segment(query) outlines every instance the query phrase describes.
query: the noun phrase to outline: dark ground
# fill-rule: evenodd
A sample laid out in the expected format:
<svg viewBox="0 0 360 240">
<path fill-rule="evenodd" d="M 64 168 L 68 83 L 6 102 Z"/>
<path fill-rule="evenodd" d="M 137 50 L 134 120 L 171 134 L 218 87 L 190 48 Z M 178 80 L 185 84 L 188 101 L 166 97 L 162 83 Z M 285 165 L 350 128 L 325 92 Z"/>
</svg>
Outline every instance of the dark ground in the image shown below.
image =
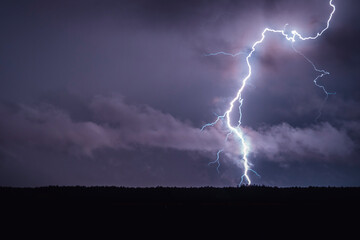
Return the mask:
<svg viewBox="0 0 360 240">
<path fill-rule="evenodd" d="M 93 207 L 98 209 L 110 207 L 116 209 L 151 208 L 160 210 L 182 208 L 238 208 L 242 209 L 265 208 L 317 208 L 321 209 L 330 208 L 347 208 L 351 207 L 356 208 L 360 205 L 360 188 L 311 187 L 305 188 L 282 188 L 257 186 L 234 188 L 215 188 L 211 187 L 193 188 L 169 188 L 165 187 L 145 188 L 103 187 L 83 187 L 79 186 L 69 187 L 48 186 L 50 187 L 25 188 L 0 187 L 1 206 L 13 207 L 36 208 L 51 208 L 55 205 L 61 208 L 82 208 Z"/>
<path fill-rule="evenodd" d="M 0 196 L 1 206 L 9 209 L 13 208 L 36 209 L 42 210 L 53 209 L 56 205 L 56 209 L 78 209 L 78 210 L 90 208 L 99 210 L 111 208 L 115 211 L 135 211 L 142 209 L 164 211 L 198 209 L 214 210 L 219 209 L 253 210 L 262 209 L 275 210 L 290 209 L 294 210 L 299 209 L 313 209 L 324 210 L 329 209 L 338 210 L 351 208 L 355 210 L 359 208 L 360 202 L 360 188 L 347 188 L 319 187 L 297 188 L 280 188 L 256 186 L 236 188 L 214 188 L 210 187 L 196 188 L 167 188 L 163 187 L 149 188 L 98 187 L 65 187 L 49 186 L 51 187 L 29 188 L 22 188 L 0 187 Z"/>
<path fill-rule="evenodd" d="M 209 187 L 199 188 L 130 188 L 108 187 L 57 187 L 28 188 L 16 188 L 0 187 L 1 217 L 11 225 L 24 224 L 34 224 L 40 226 L 49 224 L 57 226 L 60 222 L 62 226 L 70 224 L 74 226 L 81 224 L 92 226 L 103 222 L 114 224 L 118 227 L 127 225 L 136 226 L 181 226 L 188 224 L 198 229 L 202 226 L 214 230 L 220 225 L 239 227 L 249 223 L 254 226 L 261 225 L 269 225 L 275 227 L 282 227 L 287 224 L 294 227 L 319 228 L 320 225 L 336 226 L 357 222 L 360 206 L 360 188 L 321 188 L 317 187 L 299 188 L 248 187 L 234 188 L 213 188 Z"/>
</svg>

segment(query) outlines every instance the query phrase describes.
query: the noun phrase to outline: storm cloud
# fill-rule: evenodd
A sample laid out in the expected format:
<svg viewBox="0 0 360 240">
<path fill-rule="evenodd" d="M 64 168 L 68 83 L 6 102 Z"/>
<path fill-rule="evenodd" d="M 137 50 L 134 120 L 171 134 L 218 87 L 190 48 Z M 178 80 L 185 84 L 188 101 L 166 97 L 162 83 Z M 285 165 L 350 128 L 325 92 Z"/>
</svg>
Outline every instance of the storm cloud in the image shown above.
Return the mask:
<svg viewBox="0 0 360 240">
<path fill-rule="evenodd" d="M 0 43 L 0 185 L 37 185 L 64 184 L 145 186 L 164 185 L 199 186 L 207 185 L 224 186 L 237 184 L 241 176 L 241 151 L 237 140 L 233 135 L 225 142 L 226 132 L 222 124 L 200 131 L 202 126 L 224 113 L 247 73 L 245 55 L 266 26 L 281 29 L 287 23 L 289 29 L 295 29 L 308 37 L 323 28 L 331 9 L 327 1 L 310 0 L 306 1 L 265 0 L 247 1 L 223 0 L 171 1 L 155 0 L 87 1 L 81 0 L 73 1 L 18 0 L 0 2 L 0 25 L 2 32 Z M 280 35 L 269 33 L 251 58 L 253 72 L 243 93 L 242 126 L 251 145 L 250 163 L 262 177 L 253 183 L 275 185 L 359 185 L 360 162 L 357 157 L 359 153 L 360 91 L 359 72 L 354 70 L 360 63 L 359 30 L 358 0 L 341 1 L 335 0 L 336 10 L 329 29 L 316 41 L 296 42 L 294 46 L 314 62 L 317 67 L 331 73 L 317 82 L 336 95 L 331 95 L 324 104 L 325 93 L 313 83 L 316 73 L 308 62 L 291 48 L 291 44 Z M 216 151 L 224 149 L 220 156 L 220 174 L 216 170 L 216 166 L 207 164 L 216 159 Z M 223 55 L 211 56 L 206 54 L 218 52 L 240 53 L 237 57 Z M 237 121 L 240 112 L 234 112 L 232 121 Z"/>
<path fill-rule="evenodd" d="M 122 96 L 110 97 L 97 96 L 90 103 L 88 107 L 92 117 L 92 121 L 74 121 L 68 113 L 48 104 L 33 107 L 22 105 L 10 108 L 2 105 L 1 110 L 2 118 L 0 122 L 0 129 L 2 133 L 0 141 L 7 144 L 22 145 L 29 147 L 48 147 L 60 151 L 67 151 L 72 154 L 83 154 L 91 156 L 93 151 L 103 148 L 122 149 L 135 149 L 139 145 L 161 148 L 170 148 L 178 150 L 206 152 L 213 152 L 225 147 L 233 157 L 242 153 L 237 140 L 233 135 L 226 143 L 224 133 L 221 129 L 222 122 L 214 127 L 209 127 L 202 131 L 198 128 L 193 126 L 190 121 L 183 122 L 170 115 L 145 105 L 128 105 Z M 349 123 L 349 129 L 342 128 L 338 129 L 327 123 L 322 123 L 306 128 L 293 127 L 288 124 L 284 123 L 276 126 L 262 127 L 256 130 L 249 128 L 243 130 L 252 144 L 252 151 L 256 154 L 264 154 L 269 160 L 282 161 L 291 161 L 295 157 L 312 157 L 319 160 L 323 159 L 338 160 L 351 154 L 355 147 L 353 140 L 348 136 L 347 132 L 357 126 L 357 123 Z"/>
<path fill-rule="evenodd" d="M 60 150 L 77 151 L 76 153 L 91 155 L 94 150 L 101 148 L 119 148 L 132 149 L 139 145 L 143 145 L 152 147 L 171 148 L 181 150 L 213 151 L 220 148 L 222 144 L 224 136 L 220 131 L 215 128 L 209 129 L 201 133 L 199 128 L 195 128 L 188 122 L 181 122 L 169 114 L 166 114 L 145 105 L 141 106 L 129 105 L 125 103 L 122 97 L 102 97 L 98 96 L 90 103 L 89 108 L 94 117 L 94 121 L 74 121 L 67 113 L 48 104 L 44 104 L 40 106 L 32 107 L 23 105 L 18 106 L 16 110 L 7 110 L 5 106 L 2 106 L 1 113 L 4 117 L 0 120 L 1 140 L 2 143 L 24 144 L 30 147 L 39 146 L 49 147 Z"/>
</svg>

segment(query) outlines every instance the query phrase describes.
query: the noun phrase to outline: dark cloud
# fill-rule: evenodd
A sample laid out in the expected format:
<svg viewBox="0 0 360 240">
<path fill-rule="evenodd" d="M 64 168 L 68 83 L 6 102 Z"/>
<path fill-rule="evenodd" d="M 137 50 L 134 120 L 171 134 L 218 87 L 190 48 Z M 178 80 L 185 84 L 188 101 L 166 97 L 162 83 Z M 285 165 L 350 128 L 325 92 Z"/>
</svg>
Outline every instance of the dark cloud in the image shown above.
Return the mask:
<svg viewBox="0 0 360 240">
<path fill-rule="evenodd" d="M 331 8 L 326 1 L 292 1 L 278 0 L 236 1 L 230 0 L 166 1 L 162 0 L 82 1 L 33 1 L 2 1 L 0 5 L 0 26 L 2 33 L 0 40 L 0 114 L 0 184 L 20 185 L 24 183 L 42 185 L 54 183 L 69 184 L 160 185 L 220 185 L 236 184 L 241 175 L 240 150 L 233 137 L 225 144 L 221 124 L 200 133 L 200 128 L 204 123 L 213 121 L 216 114 L 222 114 L 239 87 L 239 80 L 247 74 L 245 56 L 254 41 L 259 38 L 264 27 L 283 28 L 285 22 L 305 35 L 312 35 L 324 27 Z M 330 91 L 336 91 L 323 106 L 324 92 L 312 84 L 316 74 L 308 63 L 291 49 L 291 45 L 280 36 L 269 34 L 265 43 L 259 47 L 251 59 L 253 74 L 244 93 L 242 125 L 251 137 L 253 166 L 264 178 L 253 180 L 260 184 L 282 185 L 325 184 L 359 185 L 358 173 L 360 167 L 356 157 L 359 153 L 359 85 L 357 67 L 359 62 L 359 16 L 357 12 L 358 1 L 334 1 L 337 9 L 330 27 L 321 38 L 314 41 L 296 42 L 294 46 L 312 60 L 318 67 L 332 73 L 318 81 Z M 214 159 L 216 151 L 224 147 L 226 151 L 221 155 L 221 175 L 216 175 L 215 167 L 206 163 Z M 206 58 L 205 54 L 218 51 L 245 53 L 235 57 L 217 55 Z M 319 110 L 323 110 L 321 117 L 315 122 Z M 239 113 L 233 113 L 235 122 Z"/>
<path fill-rule="evenodd" d="M 68 149 L 69 151 L 78 150 L 78 153 L 85 154 L 91 156 L 94 150 L 103 148 L 124 149 L 134 148 L 136 145 L 194 151 L 213 151 L 220 148 L 222 144 L 224 136 L 220 131 L 215 128 L 211 128 L 203 132 L 198 128 L 193 127 L 189 122 L 181 122 L 169 114 L 165 114 L 146 105 L 140 106 L 129 105 L 125 104 L 123 98 L 119 97 L 106 98 L 98 96 L 90 104 L 91 113 L 94 117 L 95 121 L 74 121 L 67 112 L 62 111 L 48 104 L 44 104 L 40 106 L 32 107 L 22 105 L 16 110 L 9 111 L 2 105 L 1 114 L 5 117 L 0 120 L 0 128 L 2 133 L 1 140 L 4 144 L 27 145 L 31 148 L 36 146 L 53 148 L 62 151 Z"/>
</svg>

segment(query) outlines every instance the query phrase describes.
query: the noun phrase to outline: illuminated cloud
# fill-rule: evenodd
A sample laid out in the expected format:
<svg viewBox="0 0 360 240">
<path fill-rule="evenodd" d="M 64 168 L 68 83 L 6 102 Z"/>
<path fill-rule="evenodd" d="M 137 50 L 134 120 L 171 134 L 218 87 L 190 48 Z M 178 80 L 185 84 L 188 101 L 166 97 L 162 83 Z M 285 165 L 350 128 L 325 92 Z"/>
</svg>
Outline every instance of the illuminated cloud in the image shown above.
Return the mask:
<svg viewBox="0 0 360 240">
<path fill-rule="evenodd" d="M 61 151 L 65 150 L 77 153 L 82 153 L 90 156 L 94 150 L 103 148 L 124 149 L 134 149 L 138 145 L 154 147 L 193 151 L 212 151 L 222 146 L 222 134 L 216 129 L 201 133 L 199 129 L 194 127 L 189 123 L 179 121 L 169 114 L 166 114 L 145 105 L 141 106 L 129 105 L 124 102 L 123 98 L 114 98 L 96 97 L 89 107 L 94 117 L 94 121 L 76 121 L 72 120 L 68 113 L 55 108 L 50 105 L 43 105 L 39 107 L 33 107 L 22 105 L 13 113 L 2 106 L 1 113 L 3 117 L 0 121 L 1 137 L 2 141 L 15 144 L 23 144 L 29 147 L 49 147 Z"/>
<path fill-rule="evenodd" d="M 328 123 L 324 122 L 319 124 L 303 128 L 297 127 L 293 127 L 285 123 L 279 125 L 262 127 L 255 131 L 251 129 L 246 129 L 246 132 L 249 136 L 251 140 L 251 147 L 255 154 L 265 155 L 267 159 L 274 161 L 301 161 L 304 159 L 312 159 L 312 161 L 343 161 L 352 154 L 356 146 L 353 140 L 349 137 L 348 133 L 352 125 L 347 124 L 338 129 Z"/>
</svg>

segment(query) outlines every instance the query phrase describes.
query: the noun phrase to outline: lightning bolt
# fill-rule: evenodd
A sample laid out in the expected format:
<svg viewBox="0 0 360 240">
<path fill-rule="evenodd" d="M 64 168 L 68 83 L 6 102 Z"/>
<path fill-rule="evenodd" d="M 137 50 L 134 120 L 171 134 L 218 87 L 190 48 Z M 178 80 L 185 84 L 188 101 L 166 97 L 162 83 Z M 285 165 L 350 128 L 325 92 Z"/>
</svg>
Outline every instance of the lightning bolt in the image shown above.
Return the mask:
<svg viewBox="0 0 360 240">
<path fill-rule="evenodd" d="M 286 33 L 285 31 L 288 24 L 285 25 L 284 29 L 280 30 L 265 28 L 262 33 L 260 39 L 253 43 L 251 50 L 246 57 L 246 61 L 248 69 L 248 73 L 241 81 L 241 86 L 236 95 L 229 104 L 229 107 L 223 115 L 218 116 L 214 122 L 205 124 L 201 129 L 202 132 L 205 128 L 213 126 L 219 122 L 225 120 L 228 131 L 226 138 L 226 141 L 230 135 L 233 134 L 238 138 L 241 146 L 242 154 L 243 175 L 241 177 L 241 181 L 238 186 L 241 186 L 245 180 L 249 186 L 252 183 L 248 174 L 249 170 L 259 176 L 251 167 L 248 157 L 250 150 L 249 146 L 245 138 L 245 135 L 241 127 L 242 112 L 241 109 L 244 99 L 242 98 L 242 94 L 245 88 L 247 82 L 250 78 L 252 74 L 252 67 L 250 63 L 250 59 L 256 50 L 256 47 L 264 41 L 267 33 L 269 32 L 282 34 L 286 39 L 291 42 L 292 48 L 295 52 L 303 57 L 307 62 L 311 64 L 315 71 L 320 74 L 313 80 L 315 85 L 323 90 L 326 95 L 325 102 L 330 94 L 336 94 L 327 91 L 324 86 L 317 83 L 317 80 L 330 73 L 324 70 L 318 69 L 312 61 L 294 47 L 294 42 L 298 39 L 303 41 L 308 40 L 315 40 L 325 32 L 329 28 L 331 19 L 336 9 L 332 0 L 328 1 L 332 9 L 325 28 L 323 29 L 314 36 L 304 37 L 295 30 L 291 30 L 291 34 Z M 230 119 L 236 102 L 239 102 L 239 112 L 240 114 L 237 126 L 233 126 Z M 218 52 L 205 55 L 207 56 L 226 55 L 235 57 L 245 53 L 243 52 L 239 52 L 234 54 L 223 52 Z M 215 161 L 208 163 L 211 164 L 217 163 L 217 170 L 219 173 L 220 161 L 220 155 L 224 150 L 223 148 L 217 152 L 217 157 Z M 317 119 L 321 116 L 321 110 L 320 109 Z"/>
<path fill-rule="evenodd" d="M 217 52 L 215 53 L 211 53 L 203 55 L 206 56 L 213 56 L 222 55 L 226 55 L 234 57 L 245 54 L 245 52 L 238 52 L 234 54 L 225 52 Z"/>
<path fill-rule="evenodd" d="M 315 85 L 316 86 L 323 90 L 323 91 L 326 95 L 322 103 L 317 116 L 315 119 L 316 122 L 321 116 L 323 107 L 324 107 L 325 103 L 330 95 L 333 95 L 337 93 L 335 92 L 328 92 L 324 86 L 319 84 L 317 81 L 319 79 L 326 75 L 329 75 L 330 73 L 324 70 L 322 70 L 318 69 L 314 63 L 307 57 L 302 53 L 295 48 L 293 42 L 292 45 L 292 49 L 298 54 L 302 56 L 305 60 L 311 64 L 314 70 L 315 71 L 319 73 L 313 81 Z"/>
<path fill-rule="evenodd" d="M 209 162 L 208 166 L 209 165 L 217 163 L 215 164 L 217 164 L 217 168 L 216 169 L 219 174 L 219 169 L 221 164 L 220 163 L 220 153 L 224 151 L 224 149 L 220 149 L 217 153 L 216 155 L 217 157 L 215 161 Z M 232 133 L 233 132 L 228 132 L 227 136 L 226 134 L 225 142 L 227 141 L 229 137 Z"/>
</svg>

